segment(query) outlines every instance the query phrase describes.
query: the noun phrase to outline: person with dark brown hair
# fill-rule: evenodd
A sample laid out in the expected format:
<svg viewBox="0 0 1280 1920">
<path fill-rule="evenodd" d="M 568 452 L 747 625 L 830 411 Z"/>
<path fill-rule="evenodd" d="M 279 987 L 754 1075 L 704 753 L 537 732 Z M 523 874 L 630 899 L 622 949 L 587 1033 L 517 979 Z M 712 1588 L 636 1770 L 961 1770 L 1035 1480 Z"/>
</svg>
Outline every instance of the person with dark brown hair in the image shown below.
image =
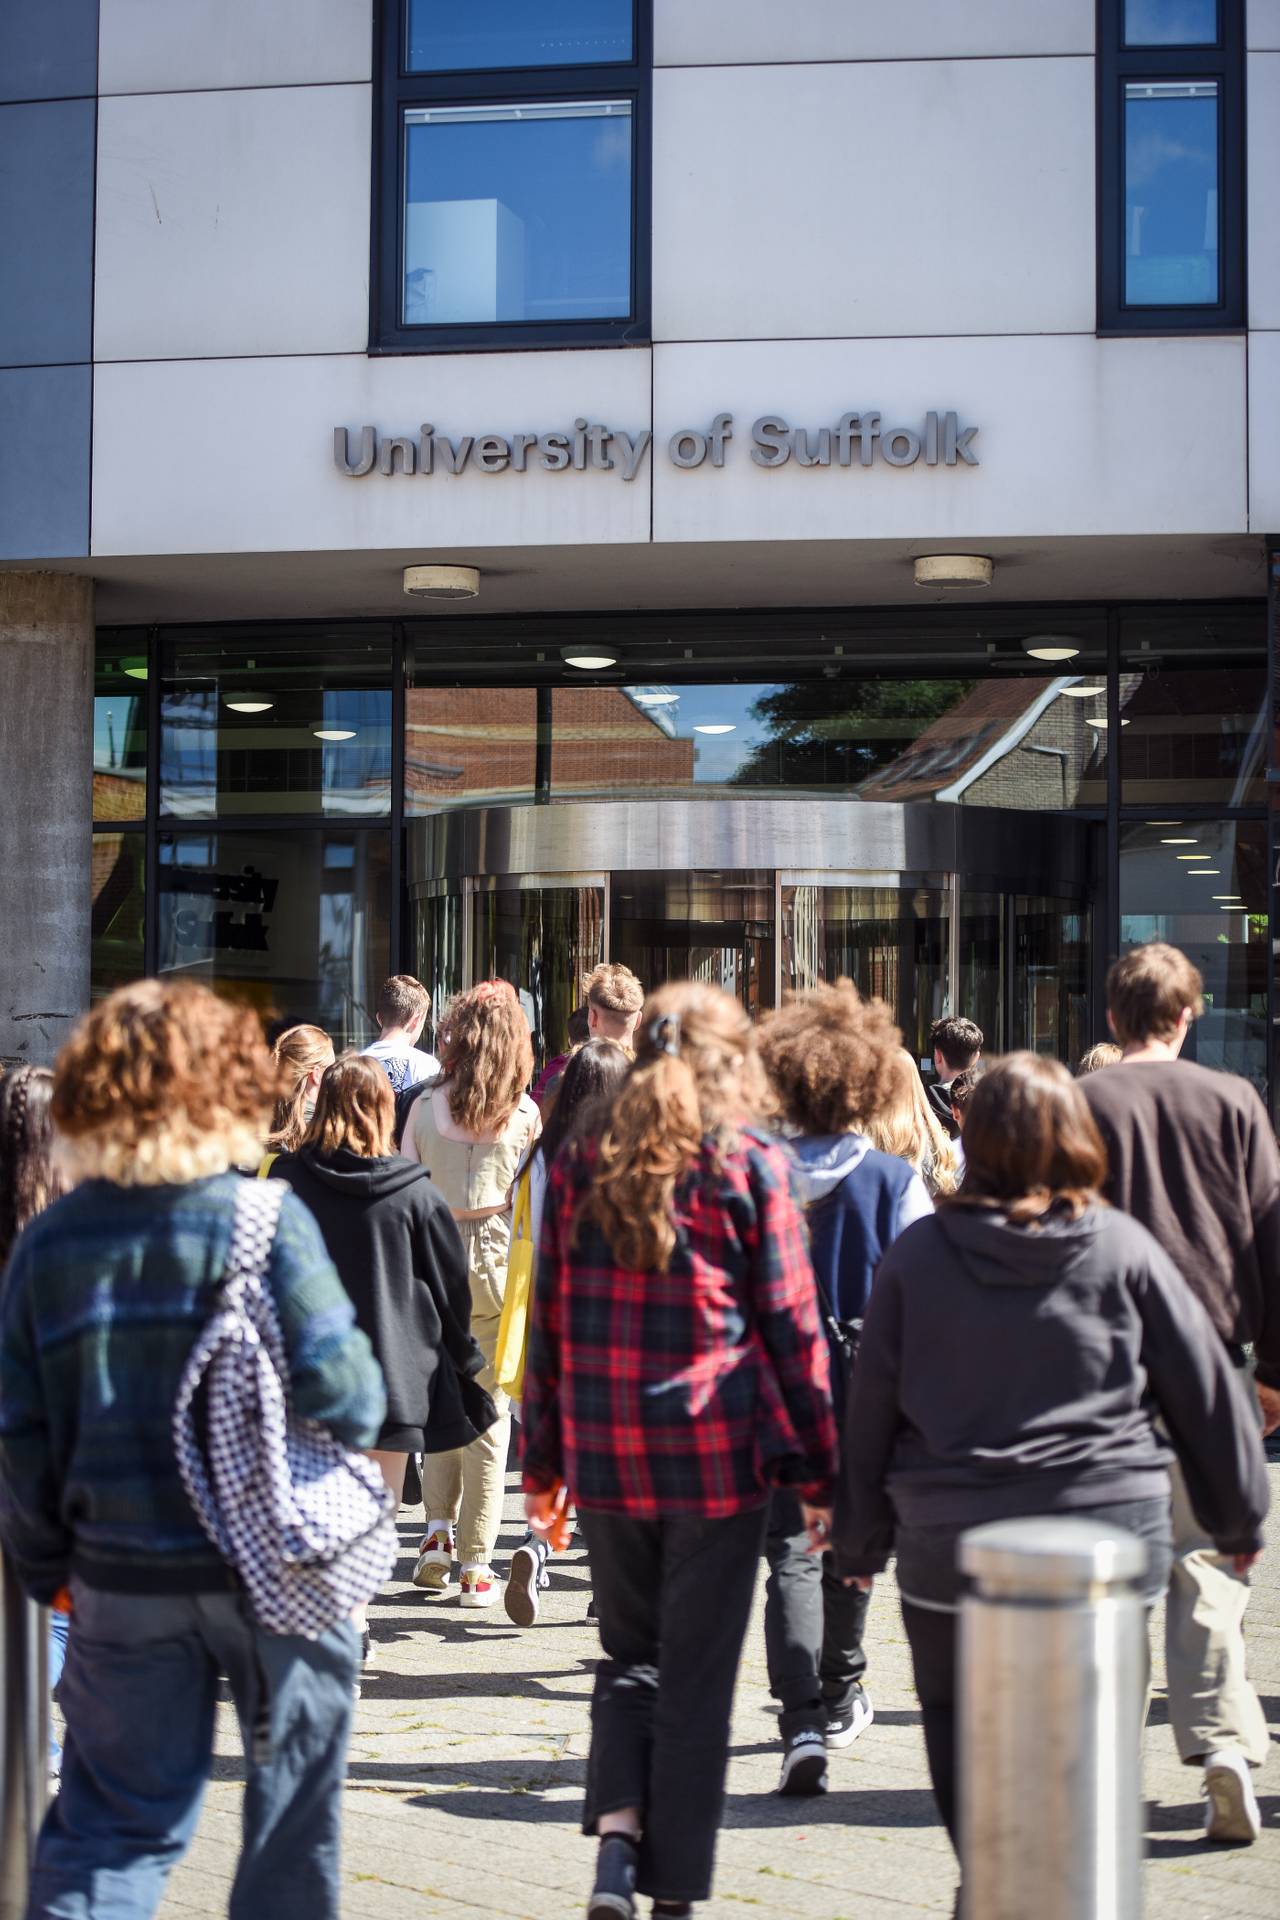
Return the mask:
<svg viewBox="0 0 1280 1920">
<path fill-rule="evenodd" d="M 471 1300 L 465 1250 L 449 1208 L 423 1167 L 393 1150 L 394 1095 L 382 1064 L 366 1055 L 344 1055 L 323 1075 L 312 1119 L 299 1152 L 278 1158 L 270 1172 L 286 1181 L 311 1212 L 384 1375 L 388 1410 L 372 1454 L 398 1502 L 401 1497 L 410 1453 L 436 1454 L 467 1445 L 495 1423 L 498 1413 L 476 1382 L 485 1360 L 470 1331 Z M 364 1664 L 373 1656 L 367 1616 L 360 1620 Z"/>
<path fill-rule="evenodd" d="M 1262 1099 L 1243 1078 L 1178 1058 L 1203 1006 L 1201 975 L 1186 955 L 1170 944 L 1155 942 L 1136 947 L 1114 962 L 1107 979 L 1108 1022 L 1124 1053 L 1120 1062 L 1082 1082 L 1082 1091 L 1108 1152 L 1106 1196 L 1149 1229 L 1206 1310 L 1231 1365 L 1247 1380 L 1251 1346 L 1253 1385 L 1266 1432 L 1280 1427 L 1280 1156 Z M 1253 1842 L 1262 1828 L 1249 1769 L 1262 1767 L 1270 1748 L 1266 1718 L 1247 1673 L 1243 1626 L 1249 1595 L 1248 1573 L 1218 1552 L 1176 1467 L 1173 1482 L 1175 1557 L 1166 1613 L 1166 1656 L 1170 1720 L 1182 1762 L 1202 1769 L 1208 1838 L 1226 1842 Z"/>
<path fill-rule="evenodd" d="M 908 1162 L 874 1148 L 863 1129 L 895 1095 L 902 1037 L 885 1002 L 862 999 L 851 981 L 842 979 L 798 995 L 763 1021 L 759 1034 L 760 1056 L 782 1111 L 830 1348 L 836 1416 L 843 1416 L 845 1384 L 878 1262 L 905 1227 L 933 1210 L 922 1178 Z M 867 1663 L 863 1642 L 869 1595 L 838 1580 L 829 1554 L 813 1555 L 795 1494 L 777 1488 L 772 1495 L 766 1553 L 769 1565 L 764 1626 L 771 1693 L 781 1702 L 782 1771 L 778 1790 L 785 1795 L 821 1792 L 827 1783 L 826 1749 L 850 1746 L 873 1721 L 873 1707 L 863 1684 Z"/>
<path fill-rule="evenodd" d="M 763 1541 L 770 1484 L 787 1484 L 803 1503 L 814 1540 L 824 1539 L 836 1443 L 828 1361 L 802 1222 L 782 1149 L 752 1125 L 767 1098 L 748 1017 L 737 1001 L 716 987 L 690 983 L 666 985 L 645 1003 L 634 1063 L 601 1129 L 556 1155 L 544 1211 L 523 1402 L 525 1507 L 534 1530 L 549 1530 L 571 1497 L 587 1540 L 603 1651 L 595 1682 L 583 1830 L 601 1839 L 588 1920 L 632 1920 L 637 1890 L 653 1896 L 655 1915 L 685 1915 L 709 1895 L 727 1763 L 732 1694 Z"/>
<path fill-rule="evenodd" d="M 463 1448 L 435 1454 L 424 1462 L 423 1493 L 427 1524 L 413 1578 L 428 1594 L 441 1595 L 450 1588 L 456 1546 L 461 1565 L 459 1604 L 479 1609 L 496 1603 L 502 1590 L 491 1563 L 500 1527 L 510 1429 L 510 1402 L 498 1387 L 493 1365 L 501 1316 L 513 1220 L 513 1191 L 517 1173 L 540 1130 L 540 1115 L 526 1091 L 532 1076 L 533 1056 L 529 1025 L 512 984 L 495 978 L 458 995 L 447 1007 L 436 1031 L 444 1077 L 414 1102 L 404 1129 L 402 1152 L 426 1167 L 460 1227 L 469 1272 L 472 1329 L 485 1357 L 480 1383 L 493 1397 L 499 1416 L 494 1425 Z"/>
<path fill-rule="evenodd" d="M 151 979 L 120 989 L 96 1005 L 63 1049 L 56 1067 L 51 1113 L 77 1185 L 28 1223 L 11 1252 L 0 1302 L 0 1540 L 27 1592 L 44 1603 L 69 1585 L 73 1620 L 60 1692 L 66 1727 L 61 1790 L 44 1817 L 31 1878 L 28 1920 L 94 1913 L 151 1914 L 193 1833 L 210 1771 L 219 1676 L 228 1678 L 242 1728 L 267 1735 L 248 1744 L 244 1836 L 230 1912 L 289 1920 L 338 1920 L 339 1823 L 359 1637 L 346 1620 L 314 1640 L 266 1632 L 253 1615 L 237 1578 L 200 1523 L 181 1480 L 171 1424 L 184 1368 L 222 1293 L 242 1182 L 233 1169 L 256 1158 L 279 1080 L 255 1014 L 192 983 Z M 381 1375 L 310 1214 L 286 1194 L 263 1278 L 279 1320 L 292 1409 L 355 1449 L 370 1446 L 386 1414 Z"/>
<path fill-rule="evenodd" d="M 980 1058 L 985 1041 L 982 1031 L 973 1020 L 959 1016 L 945 1016 L 933 1021 L 930 1032 L 935 1078 L 925 1090 L 928 1104 L 942 1129 L 954 1140 L 959 1130 L 951 1110 L 950 1087 L 956 1077 L 972 1068 Z"/>
<path fill-rule="evenodd" d="M 1268 1497 L 1265 1462 L 1253 1410 L 1200 1304 L 1146 1229 L 1100 1200 L 1106 1157 L 1081 1089 L 1060 1063 L 1018 1052 L 993 1064 L 970 1096 L 965 1127 L 967 1174 L 962 1191 L 908 1230 L 884 1256 L 868 1308 L 846 1426 L 833 1544 L 840 1575 L 869 1582 L 896 1549 L 898 1581 L 937 1806 L 954 1839 L 956 1828 L 955 1688 L 958 1537 L 971 1527 L 1008 1517 L 1070 1513 L 1126 1528 L 1147 1543 L 1145 1594 L 1151 1605 L 1164 1593 L 1172 1556 L 1168 1442 L 1154 1424 L 1158 1409 L 1202 1522 L 1221 1551 L 1242 1568 L 1257 1558 Z"/>
</svg>

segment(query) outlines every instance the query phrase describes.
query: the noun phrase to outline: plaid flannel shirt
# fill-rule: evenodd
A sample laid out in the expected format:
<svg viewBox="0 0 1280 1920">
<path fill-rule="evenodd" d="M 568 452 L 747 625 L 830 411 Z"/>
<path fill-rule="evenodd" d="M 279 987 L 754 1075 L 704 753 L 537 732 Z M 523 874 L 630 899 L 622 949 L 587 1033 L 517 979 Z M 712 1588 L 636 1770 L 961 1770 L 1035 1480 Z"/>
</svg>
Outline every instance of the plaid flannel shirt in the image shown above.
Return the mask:
<svg viewBox="0 0 1280 1920">
<path fill-rule="evenodd" d="M 649 1520 L 675 1514 L 727 1517 L 762 1505 L 769 1484 L 786 1484 L 817 1505 L 830 1501 L 837 1464 L 837 1434 L 830 1389 L 829 1360 L 801 1213 L 791 1192 L 787 1160 L 778 1146 L 747 1132 L 726 1152 L 704 1141 L 699 1160 L 677 1187 L 673 1209 L 678 1238 L 668 1271 L 636 1272 L 617 1263 L 597 1223 L 584 1219 L 573 1244 L 573 1222 L 596 1160 L 594 1142 L 560 1155 L 553 1166 L 543 1216 L 522 1407 L 524 1487 L 541 1492 L 563 1479 L 580 1506 Z"/>
</svg>

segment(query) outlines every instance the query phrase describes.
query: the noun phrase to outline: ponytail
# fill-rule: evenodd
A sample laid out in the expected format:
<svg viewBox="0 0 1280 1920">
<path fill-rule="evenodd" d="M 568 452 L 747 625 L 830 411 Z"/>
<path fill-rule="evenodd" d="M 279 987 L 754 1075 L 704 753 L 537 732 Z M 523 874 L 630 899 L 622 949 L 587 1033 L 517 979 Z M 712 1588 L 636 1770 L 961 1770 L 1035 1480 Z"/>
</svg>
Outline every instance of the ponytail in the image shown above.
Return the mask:
<svg viewBox="0 0 1280 1920">
<path fill-rule="evenodd" d="M 596 1222 L 618 1263 L 634 1271 L 666 1271 L 676 1245 L 675 1192 L 680 1179 L 696 1164 L 704 1139 L 711 1134 L 725 1135 L 759 1105 L 764 1093 L 749 1020 L 737 1001 L 718 988 L 681 982 L 658 989 L 646 1005 L 637 1034 L 637 1061 L 617 1096 L 604 1129 L 579 1217 Z"/>
</svg>

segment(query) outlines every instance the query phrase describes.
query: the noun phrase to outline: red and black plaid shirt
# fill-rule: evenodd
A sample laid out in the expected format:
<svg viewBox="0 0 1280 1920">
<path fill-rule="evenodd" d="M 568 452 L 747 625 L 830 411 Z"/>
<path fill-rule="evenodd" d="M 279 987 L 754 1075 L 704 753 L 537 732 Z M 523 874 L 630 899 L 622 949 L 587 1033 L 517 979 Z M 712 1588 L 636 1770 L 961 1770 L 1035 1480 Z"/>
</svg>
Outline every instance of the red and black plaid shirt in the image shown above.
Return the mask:
<svg viewBox="0 0 1280 1920">
<path fill-rule="evenodd" d="M 768 1484 L 786 1484 L 816 1504 L 830 1500 L 836 1468 L 837 1436 L 831 1398 L 828 1354 L 801 1214 L 791 1193 L 786 1159 L 778 1146 L 746 1133 L 731 1149 L 717 1152 L 706 1141 L 697 1163 L 676 1189 L 674 1214 L 678 1240 L 667 1271 L 640 1272 L 618 1265 L 597 1223 L 584 1219 L 571 1245 L 573 1222 L 596 1160 L 593 1142 L 556 1157 L 543 1214 L 522 1409 L 524 1488 L 541 1492 L 563 1479 L 581 1507 L 649 1519 L 675 1514 L 727 1517 L 763 1504 Z"/>
</svg>

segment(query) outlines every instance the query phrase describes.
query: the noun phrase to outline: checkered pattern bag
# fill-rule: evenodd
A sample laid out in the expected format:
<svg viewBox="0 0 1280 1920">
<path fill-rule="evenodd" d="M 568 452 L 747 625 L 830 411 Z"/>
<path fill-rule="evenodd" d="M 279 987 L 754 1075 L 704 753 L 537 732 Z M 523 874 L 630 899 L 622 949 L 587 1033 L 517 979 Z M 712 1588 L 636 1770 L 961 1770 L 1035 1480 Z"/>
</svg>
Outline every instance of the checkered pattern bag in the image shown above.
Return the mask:
<svg viewBox="0 0 1280 1920">
<path fill-rule="evenodd" d="M 188 1358 L 174 1411 L 173 1430 L 179 1471 L 204 1531 L 242 1580 L 257 1619 L 269 1632 L 315 1639 L 369 1599 L 392 1572 L 397 1549 L 393 1499 L 373 1461 L 345 1448 L 319 1423 L 297 1417 L 291 1410 L 288 1367 L 274 1302 L 264 1282 L 285 1187 L 280 1182 L 240 1182 L 231 1240 L 218 1305 Z M 206 1393 L 204 1445 L 197 1436 L 194 1406 L 202 1385 Z"/>
</svg>

